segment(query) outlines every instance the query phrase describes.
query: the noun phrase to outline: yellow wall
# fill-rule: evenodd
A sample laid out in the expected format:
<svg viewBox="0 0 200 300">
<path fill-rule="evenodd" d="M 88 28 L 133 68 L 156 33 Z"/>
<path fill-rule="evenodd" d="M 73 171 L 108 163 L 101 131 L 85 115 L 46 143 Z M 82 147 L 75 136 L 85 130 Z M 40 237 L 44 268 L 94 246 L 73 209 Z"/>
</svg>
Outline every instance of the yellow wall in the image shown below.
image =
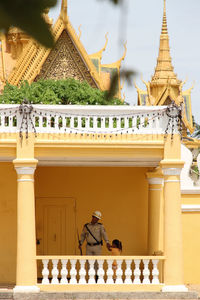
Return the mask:
<svg viewBox="0 0 200 300">
<path fill-rule="evenodd" d="M 15 282 L 16 262 L 16 218 L 17 196 L 17 188 L 16 173 L 12 163 L 0 163 L 0 283 L 11 283 Z"/>
<path fill-rule="evenodd" d="M 184 266 L 184 282 L 194 284 L 200 284 L 200 278 L 199 274 L 200 266 L 200 262 L 199 258 L 200 252 L 200 240 L 199 236 L 200 230 L 200 212 L 182 212 L 183 228 L 183 244 Z M 200 204 L 200 195 L 182 195 L 182 204 Z"/>
<path fill-rule="evenodd" d="M 122 168 L 110 167 L 111 168 L 100 167 L 38 167 L 36 173 L 36 197 L 74 197 L 76 200 L 77 213 L 76 214 L 77 226 L 80 233 L 84 224 L 91 221 L 91 215 L 94 210 L 100 210 L 103 215 L 103 223 L 107 231 L 110 240 L 117 238 L 123 241 L 123 255 L 143 255 L 147 254 L 147 240 L 148 218 L 148 205 L 147 196 L 148 198 L 147 182 L 145 178 L 146 168 Z M 104 254 L 108 254 L 104 244 Z"/>
</svg>

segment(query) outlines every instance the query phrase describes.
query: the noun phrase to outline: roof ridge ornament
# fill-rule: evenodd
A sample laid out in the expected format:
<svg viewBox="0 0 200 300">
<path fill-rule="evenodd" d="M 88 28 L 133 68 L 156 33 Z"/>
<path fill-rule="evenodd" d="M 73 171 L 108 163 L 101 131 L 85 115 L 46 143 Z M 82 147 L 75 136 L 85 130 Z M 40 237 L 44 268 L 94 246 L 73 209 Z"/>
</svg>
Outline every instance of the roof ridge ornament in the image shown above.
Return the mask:
<svg viewBox="0 0 200 300">
<path fill-rule="evenodd" d="M 62 0 L 61 5 L 61 7 L 60 16 L 63 21 L 65 25 L 67 24 L 68 20 L 67 8 L 68 8 L 67 0 Z"/>
</svg>

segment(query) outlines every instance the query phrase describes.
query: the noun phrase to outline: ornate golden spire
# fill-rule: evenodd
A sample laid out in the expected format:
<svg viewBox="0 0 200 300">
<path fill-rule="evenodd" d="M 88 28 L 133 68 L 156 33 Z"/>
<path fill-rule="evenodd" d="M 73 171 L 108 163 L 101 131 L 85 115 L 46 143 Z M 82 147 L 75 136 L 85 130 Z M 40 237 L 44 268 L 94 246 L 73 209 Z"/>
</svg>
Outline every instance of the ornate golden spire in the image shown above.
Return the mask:
<svg viewBox="0 0 200 300">
<path fill-rule="evenodd" d="M 156 86 L 158 84 L 165 85 L 166 83 L 174 85 L 178 85 L 181 83 L 180 82 L 177 78 L 174 72 L 174 69 L 172 65 L 170 53 L 169 40 L 167 25 L 166 8 L 166 0 L 164 0 L 164 6 L 163 15 L 162 28 L 160 38 L 160 44 L 158 57 L 157 62 L 157 66 L 156 66 L 154 75 L 152 78 L 151 84 L 153 85 L 155 82 Z"/>
<path fill-rule="evenodd" d="M 67 6 L 67 0 L 62 0 L 61 7 L 60 16 L 65 24 L 67 23 L 67 18 L 68 20 L 67 15 L 67 8 L 68 4 Z"/>
</svg>

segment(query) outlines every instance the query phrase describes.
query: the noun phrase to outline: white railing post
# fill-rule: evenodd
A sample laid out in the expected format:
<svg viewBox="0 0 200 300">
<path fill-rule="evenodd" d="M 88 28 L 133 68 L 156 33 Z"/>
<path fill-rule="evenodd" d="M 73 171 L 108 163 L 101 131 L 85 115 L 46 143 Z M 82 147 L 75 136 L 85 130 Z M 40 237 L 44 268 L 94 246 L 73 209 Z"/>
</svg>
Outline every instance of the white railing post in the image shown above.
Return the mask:
<svg viewBox="0 0 200 300">
<path fill-rule="evenodd" d="M 152 280 L 152 284 L 157 284 L 161 283 L 159 281 L 159 271 L 157 266 L 158 264 L 158 259 L 152 259 L 153 268 L 152 273 L 153 278 Z"/>
<path fill-rule="evenodd" d="M 122 260 L 118 259 L 116 260 L 117 264 L 116 277 L 117 275 L 115 283 L 117 284 L 121 284 L 123 283 L 122 278 L 123 272 L 121 267 L 122 263 Z"/>
<path fill-rule="evenodd" d="M 68 271 L 66 266 L 68 261 L 67 259 L 61 259 L 62 268 L 61 271 L 61 279 L 60 283 L 63 284 L 68 284 L 67 275 L 68 275 Z"/>
<path fill-rule="evenodd" d="M 86 280 L 85 278 L 86 274 L 85 265 L 86 260 L 84 259 L 80 259 L 80 269 L 79 273 L 80 277 L 79 284 L 86 284 Z"/>
<path fill-rule="evenodd" d="M 49 284 L 49 278 L 48 280 L 49 272 L 48 266 L 49 260 L 47 259 L 43 259 L 42 261 L 43 265 L 42 276 L 43 274 L 42 284 L 47 285 L 45 284 Z"/>
<path fill-rule="evenodd" d="M 50 283 L 54 284 L 58 284 L 59 283 L 58 278 L 58 276 L 59 272 L 57 267 L 58 263 L 58 259 L 52 259 L 53 267 L 51 274 L 52 272 L 52 282 Z"/>
<path fill-rule="evenodd" d="M 95 277 L 94 279 L 95 275 L 95 271 L 94 266 L 95 260 L 91 259 L 89 260 L 88 261 L 89 267 L 89 271 L 88 273 L 89 277 L 88 284 L 95 284 Z"/>
<path fill-rule="evenodd" d="M 134 274 L 134 279 L 133 283 L 136 284 L 141 284 L 140 276 L 141 276 L 140 264 L 141 260 L 139 259 L 135 259 L 134 261 L 135 265 Z"/>
<path fill-rule="evenodd" d="M 148 268 L 149 264 L 149 259 L 143 259 L 144 268 L 143 270 L 143 274 L 144 278 L 142 283 L 145 284 L 150 284 L 149 275 L 150 275 L 149 266 Z"/>
<path fill-rule="evenodd" d="M 70 259 L 71 267 L 70 274 L 71 278 L 70 280 L 70 284 L 77 284 L 77 280 L 76 277 L 77 273 L 76 266 L 77 259 Z"/>
<path fill-rule="evenodd" d="M 107 271 L 107 279 L 106 283 L 108 284 L 112 284 L 114 283 L 113 278 L 113 273 L 114 273 L 112 268 L 113 260 L 114 259 L 107 259 L 108 268 Z"/>
<path fill-rule="evenodd" d="M 97 283 L 99 284 L 103 284 L 105 283 L 104 278 L 104 272 L 105 274 L 103 267 L 104 259 L 102 260 L 103 259 L 98 259 L 98 272 L 97 270 L 98 279 Z"/>
<path fill-rule="evenodd" d="M 125 261 L 126 263 L 125 277 L 126 276 L 124 283 L 127 284 L 132 284 L 132 280 L 131 279 L 132 273 L 131 266 L 132 260 L 127 260 Z"/>
</svg>

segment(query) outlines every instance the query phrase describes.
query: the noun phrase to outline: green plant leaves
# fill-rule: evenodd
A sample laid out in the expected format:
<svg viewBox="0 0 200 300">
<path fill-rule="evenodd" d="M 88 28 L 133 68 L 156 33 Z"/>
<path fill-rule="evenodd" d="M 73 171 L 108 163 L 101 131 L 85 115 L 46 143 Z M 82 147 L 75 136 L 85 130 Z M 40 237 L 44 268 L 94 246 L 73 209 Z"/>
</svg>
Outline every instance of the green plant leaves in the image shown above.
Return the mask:
<svg viewBox="0 0 200 300">
<path fill-rule="evenodd" d="M 123 104 L 121 100 L 113 97 L 108 99 L 106 91 L 100 91 L 99 89 L 93 88 L 86 82 L 81 82 L 71 78 L 66 79 L 56 80 L 46 79 L 48 80 L 41 80 L 34 82 L 29 85 L 27 81 L 23 82 L 20 87 L 14 86 L 7 83 L 2 94 L 0 97 L 0 103 L 14 103 L 12 104 L 21 103 L 25 98 L 35 104 L 41 103 L 46 104 L 61 104 L 65 105 L 69 104 L 86 105 L 121 105 Z"/>
</svg>

